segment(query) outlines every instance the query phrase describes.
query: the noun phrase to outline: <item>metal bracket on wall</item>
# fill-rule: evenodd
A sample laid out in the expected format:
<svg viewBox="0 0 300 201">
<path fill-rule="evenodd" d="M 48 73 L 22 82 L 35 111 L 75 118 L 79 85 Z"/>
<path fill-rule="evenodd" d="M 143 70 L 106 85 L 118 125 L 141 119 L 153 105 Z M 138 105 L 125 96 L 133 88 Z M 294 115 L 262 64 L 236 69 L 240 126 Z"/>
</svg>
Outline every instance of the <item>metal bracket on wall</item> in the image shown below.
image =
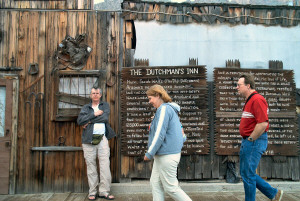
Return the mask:
<svg viewBox="0 0 300 201">
<path fill-rule="evenodd" d="M 14 56 L 12 56 L 11 60 L 10 58 L 11 66 L 12 67 L 0 67 L 0 71 L 19 71 L 23 70 L 23 68 L 14 66 L 15 60 Z"/>
<path fill-rule="evenodd" d="M 30 63 L 29 66 L 28 74 L 33 75 L 34 75 L 38 74 L 39 70 L 38 64 L 36 63 Z"/>
</svg>

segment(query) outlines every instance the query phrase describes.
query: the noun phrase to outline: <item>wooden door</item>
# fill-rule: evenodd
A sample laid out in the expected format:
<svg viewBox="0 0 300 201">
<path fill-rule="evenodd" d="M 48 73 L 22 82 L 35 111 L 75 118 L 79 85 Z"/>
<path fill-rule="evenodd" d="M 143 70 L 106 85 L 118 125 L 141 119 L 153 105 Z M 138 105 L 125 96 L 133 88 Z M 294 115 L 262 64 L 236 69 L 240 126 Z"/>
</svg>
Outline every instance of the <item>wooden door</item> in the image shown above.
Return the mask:
<svg viewBox="0 0 300 201">
<path fill-rule="evenodd" d="M 9 166 L 10 162 L 11 142 L 11 133 L 12 127 L 11 129 L 12 115 L 12 92 L 13 94 L 12 88 L 13 84 L 12 80 L 10 80 L 0 79 L 0 194 L 8 194 L 9 192 Z"/>
</svg>

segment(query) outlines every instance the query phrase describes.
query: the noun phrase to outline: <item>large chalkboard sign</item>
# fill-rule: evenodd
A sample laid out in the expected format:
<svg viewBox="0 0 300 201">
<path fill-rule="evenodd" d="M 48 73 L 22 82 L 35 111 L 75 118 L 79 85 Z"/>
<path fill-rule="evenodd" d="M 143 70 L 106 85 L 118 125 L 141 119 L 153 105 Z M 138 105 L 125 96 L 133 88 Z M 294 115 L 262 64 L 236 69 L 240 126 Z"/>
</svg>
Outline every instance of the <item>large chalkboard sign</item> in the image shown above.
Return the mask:
<svg viewBox="0 0 300 201">
<path fill-rule="evenodd" d="M 180 118 L 187 138 L 181 153 L 186 155 L 193 154 L 207 154 L 209 151 L 209 144 L 207 139 L 208 135 L 208 119 L 207 115 L 208 107 L 207 101 L 208 93 L 206 78 L 206 70 L 205 66 L 173 66 L 171 67 L 145 67 L 123 68 L 121 74 L 122 85 L 121 94 L 121 112 L 122 120 L 121 143 L 122 154 L 130 156 L 143 156 L 147 149 L 148 137 L 148 129 L 151 118 L 155 112 L 155 108 L 149 104 L 146 92 L 152 85 L 159 84 L 163 86 L 171 97 L 173 102 L 175 102 L 181 106 Z"/>
<path fill-rule="evenodd" d="M 241 117 L 242 109 L 244 105 L 245 99 L 238 94 L 236 89 L 236 85 L 241 74 L 244 73 L 250 73 L 254 74 L 257 91 L 266 98 L 269 106 L 269 117 L 270 127 L 268 133 L 268 148 L 265 154 L 268 155 L 279 155 L 294 156 L 298 155 L 298 140 L 296 114 L 296 109 L 295 84 L 293 78 L 293 70 L 252 69 L 221 68 L 215 68 L 214 72 L 215 88 L 216 120 L 216 152 L 220 155 L 238 155 L 240 147 L 241 139 L 239 132 L 239 125 Z"/>
</svg>

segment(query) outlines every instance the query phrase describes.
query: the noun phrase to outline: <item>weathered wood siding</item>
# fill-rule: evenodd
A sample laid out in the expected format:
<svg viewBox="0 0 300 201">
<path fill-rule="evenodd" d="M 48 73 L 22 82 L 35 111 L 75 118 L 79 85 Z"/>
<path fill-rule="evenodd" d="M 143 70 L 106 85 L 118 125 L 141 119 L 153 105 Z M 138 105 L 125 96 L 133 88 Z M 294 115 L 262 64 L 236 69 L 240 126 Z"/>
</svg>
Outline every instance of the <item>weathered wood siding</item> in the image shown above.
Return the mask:
<svg viewBox="0 0 300 201">
<path fill-rule="evenodd" d="M 115 13 L 87 11 L 82 12 L 78 11 L 15 11 L 1 10 L 0 17 L 1 40 L 0 45 L 0 66 L 7 67 L 17 66 L 23 68 L 19 73 L 20 84 L 19 91 L 19 103 L 17 155 L 16 193 L 45 192 L 53 191 L 58 192 L 72 191 L 77 192 L 84 192 L 88 189 L 86 174 L 86 169 L 82 151 L 67 151 L 63 152 L 45 151 L 32 151 L 31 147 L 57 146 L 61 135 L 65 140 L 65 145 L 81 147 L 81 135 L 82 129 L 74 122 L 59 122 L 53 121 L 54 85 L 54 77 L 51 73 L 53 66 L 53 57 L 59 43 L 68 35 L 74 37 L 79 34 L 87 34 L 85 42 L 93 49 L 83 70 L 103 70 L 106 74 L 105 78 L 101 81 L 101 85 L 104 89 L 106 100 L 111 106 L 110 124 L 114 130 L 118 132 L 118 95 L 117 62 L 116 55 L 118 51 L 119 15 Z M 111 151 L 111 165 L 114 182 L 118 177 L 118 155 L 117 140 L 113 139 L 110 143 Z M 35 75 L 28 75 L 29 66 L 32 63 L 37 63 L 40 71 Z M 10 62 L 13 57 L 15 62 Z"/>
<path fill-rule="evenodd" d="M 59 0 L 55 1 L 51 0 L 46 1 L 48 0 L 39 1 L 31 0 L 26 1 L 22 0 L 0 0 L 0 8 L 5 8 L 12 9 L 10 8 L 17 9 L 66 9 L 83 10 L 81 9 L 88 10 L 93 9 L 93 0 Z"/>
<path fill-rule="evenodd" d="M 188 3 L 158 2 L 140 2 L 129 0 L 125 0 L 122 7 L 125 20 L 141 20 L 146 21 L 155 20 L 162 23 L 180 24 L 191 23 L 217 24 L 228 23 L 232 25 L 245 24 L 263 24 L 269 26 L 274 26 L 278 25 L 286 27 L 299 25 L 300 19 L 300 10 L 298 6 L 275 6 L 253 5 L 249 4 L 245 5 L 241 4 L 206 3 Z"/>
</svg>

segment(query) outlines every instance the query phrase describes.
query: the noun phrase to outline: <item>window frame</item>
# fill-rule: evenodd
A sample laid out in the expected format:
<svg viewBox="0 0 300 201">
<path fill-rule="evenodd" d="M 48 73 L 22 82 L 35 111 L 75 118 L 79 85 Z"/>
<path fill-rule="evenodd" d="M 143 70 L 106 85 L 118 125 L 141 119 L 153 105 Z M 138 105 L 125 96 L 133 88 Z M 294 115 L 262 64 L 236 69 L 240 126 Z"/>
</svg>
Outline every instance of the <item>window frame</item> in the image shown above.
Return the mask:
<svg viewBox="0 0 300 201">
<path fill-rule="evenodd" d="M 54 99 L 53 104 L 53 120 L 56 121 L 76 121 L 79 113 L 81 109 L 81 107 L 77 108 L 59 108 L 59 102 L 63 102 L 67 103 L 65 99 L 69 99 L 71 104 L 82 106 L 88 103 L 89 103 L 90 99 L 76 95 L 70 94 L 66 94 L 62 93 L 59 91 L 60 83 L 60 79 L 64 77 L 69 77 L 73 78 L 84 77 L 84 78 L 91 77 L 96 77 L 97 79 L 96 84 L 98 81 L 98 87 L 100 87 L 100 81 L 104 74 L 101 70 L 84 70 L 78 71 L 63 70 L 56 72 L 56 74 L 54 80 L 54 96 L 53 94 Z M 76 103 L 74 102 L 78 103 L 80 104 L 74 104 Z"/>
</svg>

